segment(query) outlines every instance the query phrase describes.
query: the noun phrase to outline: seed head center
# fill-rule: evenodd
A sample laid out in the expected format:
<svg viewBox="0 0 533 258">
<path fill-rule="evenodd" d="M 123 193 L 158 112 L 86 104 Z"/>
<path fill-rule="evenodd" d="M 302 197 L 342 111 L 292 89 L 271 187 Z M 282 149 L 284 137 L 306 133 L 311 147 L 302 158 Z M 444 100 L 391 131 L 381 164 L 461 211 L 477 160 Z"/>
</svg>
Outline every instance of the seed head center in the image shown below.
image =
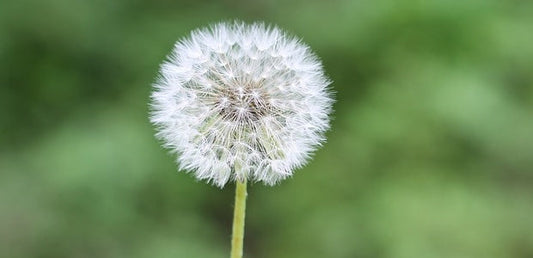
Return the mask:
<svg viewBox="0 0 533 258">
<path fill-rule="evenodd" d="M 257 88 L 247 85 L 241 85 L 243 86 L 229 87 L 221 92 L 219 100 L 216 103 L 220 110 L 220 114 L 226 119 L 232 121 L 244 122 L 247 123 L 259 120 L 263 116 L 267 114 L 269 107 L 267 100 L 267 94 Z"/>
</svg>

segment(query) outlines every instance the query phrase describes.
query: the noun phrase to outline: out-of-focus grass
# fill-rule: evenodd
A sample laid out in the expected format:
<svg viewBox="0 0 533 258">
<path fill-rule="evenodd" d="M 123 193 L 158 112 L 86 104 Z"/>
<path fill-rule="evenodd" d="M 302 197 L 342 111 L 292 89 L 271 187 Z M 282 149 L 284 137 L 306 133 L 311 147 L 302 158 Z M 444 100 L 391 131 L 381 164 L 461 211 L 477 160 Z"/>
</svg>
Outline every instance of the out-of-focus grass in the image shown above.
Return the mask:
<svg viewBox="0 0 533 258">
<path fill-rule="evenodd" d="M 188 34 L 188 30 L 224 19 L 263 20 L 277 24 L 302 37 L 322 59 L 336 91 L 336 111 L 328 141 L 309 165 L 276 187 L 250 186 L 245 245 L 247 257 L 512 257 L 533 257 L 533 94 L 533 5 L 526 1 L 292 1 L 222 1 L 218 3 L 157 1 L 5 1 L 0 3 L 0 91 L 0 257 L 226 257 L 229 252 L 233 190 L 231 186 L 221 190 L 177 172 L 173 157 L 161 149 L 147 118 L 150 86 L 160 63 L 178 38 Z"/>
</svg>

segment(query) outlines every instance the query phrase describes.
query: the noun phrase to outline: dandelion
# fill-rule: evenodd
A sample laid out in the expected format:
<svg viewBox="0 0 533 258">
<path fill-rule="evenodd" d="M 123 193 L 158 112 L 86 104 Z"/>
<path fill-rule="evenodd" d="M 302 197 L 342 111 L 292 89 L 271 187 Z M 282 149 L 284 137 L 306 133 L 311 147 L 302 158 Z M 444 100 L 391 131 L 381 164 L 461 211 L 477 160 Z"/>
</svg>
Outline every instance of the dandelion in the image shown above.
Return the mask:
<svg viewBox="0 0 533 258">
<path fill-rule="evenodd" d="M 321 63 L 306 44 L 277 28 L 260 23 L 248 24 L 235 22 L 217 24 L 210 27 L 193 31 L 189 37 L 177 42 L 167 61 L 163 63 L 152 96 L 151 122 L 158 128 L 157 137 L 163 140 L 164 146 L 177 154 L 180 169 L 192 172 L 198 179 L 208 181 L 220 187 L 232 181 L 237 183 L 236 214 L 241 212 L 244 221 L 244 201 L 246 194 L 246 181 L 254 181 L 272 185 L 292 175 L 293 171 L 305 164 L 314 150 L 324 142 L 324 134 L 329 128 L 329 116 L 332 110 L 332 99 L 329 87 L 330 82 L 324 74 Z M 237 230 L 234 223 L 234 239 Z M 242 204 L 237 203 L 240 197 Z"/>
</svg>

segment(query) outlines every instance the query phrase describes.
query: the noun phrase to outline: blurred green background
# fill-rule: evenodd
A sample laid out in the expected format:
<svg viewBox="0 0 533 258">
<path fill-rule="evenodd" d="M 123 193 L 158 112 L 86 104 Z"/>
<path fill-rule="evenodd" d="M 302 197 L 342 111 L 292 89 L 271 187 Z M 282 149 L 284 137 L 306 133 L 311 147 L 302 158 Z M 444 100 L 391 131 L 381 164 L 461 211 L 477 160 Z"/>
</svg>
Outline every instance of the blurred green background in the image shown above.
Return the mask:
<svg viewBox="0 0 533 258">
<path fill-rule="evenodd" d="M 340 1 L 204 1 L 2 0 L 0 6 L 0 258 L 47 257 L 169 257 L 229 257 L 234 186 L 218 189 L 177 171 L 174 157 L 161 148 L 147 117 L 149 96 L 158 68 L 176 40 L 189 34 L 190 30 L 222 20 L 267 21 L 303 38 L 322 59 L 336 92 L 335 114 L 328 140 L 309 165 L 276 187 L 252 184 L 249 193 L 244 257 L 270 258 L 355 257 L 445 258 L 494 257 L 533 258 L 533 1 L 480 0 L 476 1 Z"/>
</svg>

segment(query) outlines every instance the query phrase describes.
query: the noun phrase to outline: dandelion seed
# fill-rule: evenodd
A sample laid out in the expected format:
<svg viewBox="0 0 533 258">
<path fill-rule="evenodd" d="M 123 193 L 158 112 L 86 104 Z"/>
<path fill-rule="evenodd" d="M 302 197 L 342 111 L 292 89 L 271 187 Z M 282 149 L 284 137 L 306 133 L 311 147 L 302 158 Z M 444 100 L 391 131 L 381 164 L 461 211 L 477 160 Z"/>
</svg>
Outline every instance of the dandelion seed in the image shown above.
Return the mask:
<svg viewBox="0 0 533 258">
<path fill-rule="evenodd" d="M 157 136 L 164 141 L 164 146 L 177 153 L 180 169 L 192 172 L 199 179 L 203 179 L 222 187 L 229 181 L 260 181 L 270 186 L 292 175 L 294 170 L 304 165 L 312 153 L 324 140 L 324 133 L 329 127 L 329 116 L 332 110 L 332 100 L 329 88 L 330 81 L 326 78 L 319 59 L 313 54 L 308 46 L 275 27 L 270 27 L 261 23 L 247 24 L 236 22 L 232 23 L 220 23 L 210 27 L 193 31 L 190 37 L 177 42 L 167 61 L 161 66 L 160 75 L 153 88 L 151 120 L 158 128 Z"/>
</svg>

